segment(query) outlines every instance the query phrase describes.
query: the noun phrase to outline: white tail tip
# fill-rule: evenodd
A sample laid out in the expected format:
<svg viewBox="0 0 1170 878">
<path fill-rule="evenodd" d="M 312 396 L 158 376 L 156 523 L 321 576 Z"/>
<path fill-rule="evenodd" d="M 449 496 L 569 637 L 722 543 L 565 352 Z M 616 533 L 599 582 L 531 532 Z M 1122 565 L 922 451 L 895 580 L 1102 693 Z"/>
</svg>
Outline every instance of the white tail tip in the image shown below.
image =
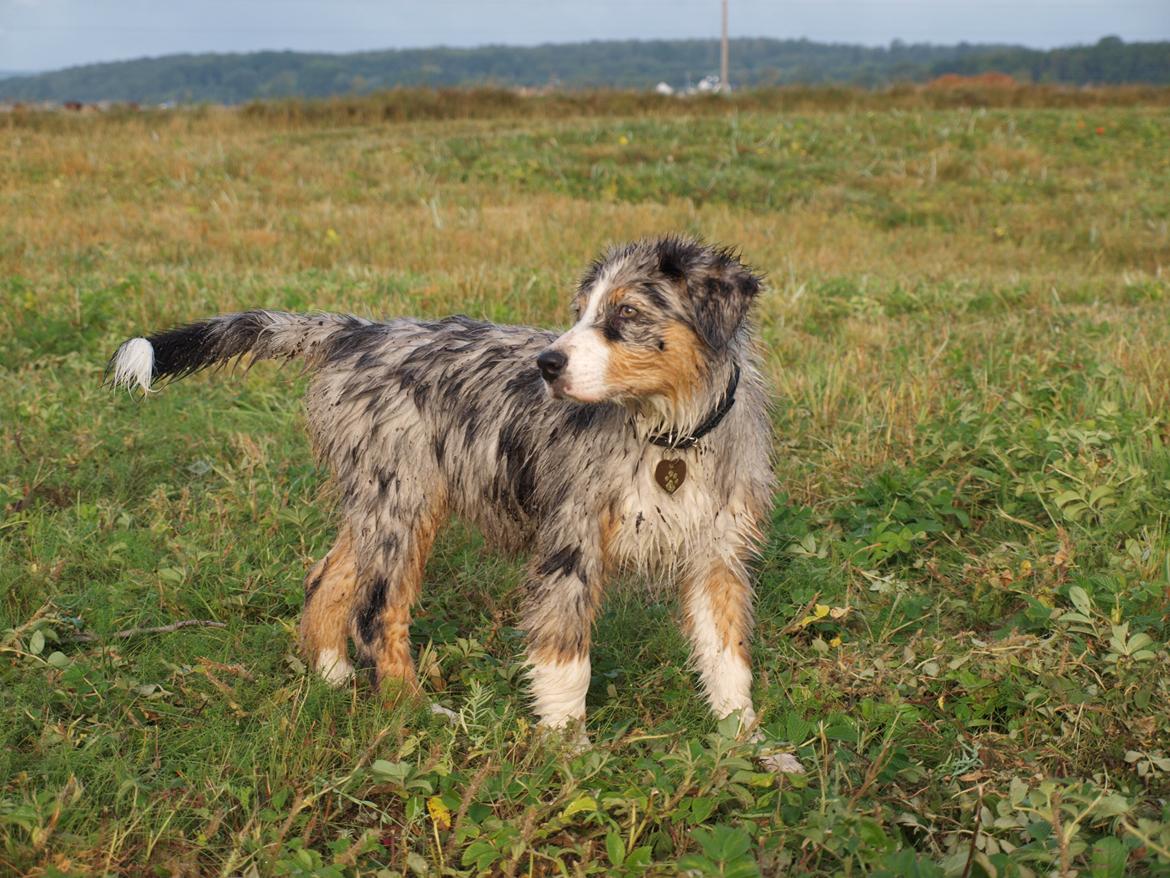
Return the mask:
<svg viewBox="0 0 1170 878">
<path fill-rule="evenodd" d="M 150 392 L 154 366 L 154 348 L 147 338 L 138 337 L 127 340 L 120 346 L 113 359 L 112 368 L 113 375 L 112 380 L 114 387 L 121 386 L 131 390 L 136 384 L 145 392 Z"/>
</svg>

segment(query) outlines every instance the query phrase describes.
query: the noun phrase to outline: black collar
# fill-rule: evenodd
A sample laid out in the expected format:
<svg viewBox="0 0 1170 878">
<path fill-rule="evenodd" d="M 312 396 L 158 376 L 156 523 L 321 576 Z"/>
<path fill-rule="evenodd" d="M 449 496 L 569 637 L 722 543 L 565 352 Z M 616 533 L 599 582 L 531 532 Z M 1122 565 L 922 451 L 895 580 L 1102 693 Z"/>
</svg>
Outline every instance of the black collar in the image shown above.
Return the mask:
<svg viewBox="0 0 1170 878">
<path fill-rule="evenodd" d="M 694 430 L 688 435 L 680 436 L 671 431 L 664 433 L 657 433 L 648 437 L 648 441 L 657 446 L 675 449 L 685 449 L 693 447 L 700 439 L 718 426 L 735 402 L 735 393 L 740 376 L 740 367 L 736 364 L 727 388 L 720 402 L 713 412 Z"/>
</svg>

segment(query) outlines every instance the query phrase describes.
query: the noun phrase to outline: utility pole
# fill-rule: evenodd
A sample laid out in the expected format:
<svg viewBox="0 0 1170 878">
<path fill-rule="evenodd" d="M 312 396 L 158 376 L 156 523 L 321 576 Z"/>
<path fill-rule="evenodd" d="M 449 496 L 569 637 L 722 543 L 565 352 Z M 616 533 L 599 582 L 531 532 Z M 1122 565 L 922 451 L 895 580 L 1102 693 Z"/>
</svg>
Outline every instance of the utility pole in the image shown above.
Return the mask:
<svg viewBox="0 0 1170 878">
<path fill-rule="evenodd" d="M 721 57 L 720 91 L 724 93 L 729 93 L 731 89 L 730 85 L 728 68 L 729 64 L 728 60 L 729 56 L 728 33 L 728 0 L 722 0 L 722 24 Z"/>
</svg>

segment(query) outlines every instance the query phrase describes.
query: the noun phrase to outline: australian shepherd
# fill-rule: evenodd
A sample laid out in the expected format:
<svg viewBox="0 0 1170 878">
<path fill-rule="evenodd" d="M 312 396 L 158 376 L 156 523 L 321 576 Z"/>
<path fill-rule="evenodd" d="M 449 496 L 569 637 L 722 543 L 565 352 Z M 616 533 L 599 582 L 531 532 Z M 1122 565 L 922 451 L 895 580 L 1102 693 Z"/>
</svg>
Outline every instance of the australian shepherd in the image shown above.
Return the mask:
<svg viewBox="0 0 1170 878">
<path fill-rule="evenodd" d="M 735 712 L 749 735 L 755 727 L 749 645 L 753 597 L 750 565 L 772 506 L 771 436 L 766 393 L 753 343 L 750 312 L 762 280 L 732 252 L 674 236 L 613 247 L 589 266 L 572 296 L 573 326 L 561 334 L 534 328 L 496 325 L 459 316 L 433 321 L 402 318 L 379 323 L 351 316 L 256 310 L 219 316 L 122 343 L 109 364 L 113 384 L 148 391 L 158 379 L 174 379 L 238 357 L 303 360 L 313 377 L 307 396 L 307 424 L 317 453 L 335 482 L 341 512 L 337 541 L 306 577 L 299 642 L 309 662 L 330 684 L 342 684 L 353 675 L 349 640 L 380 684 L 392 681 L 417 686 L 409 639 L 411 613 L 436 535 L 450 515 L 476 524 L 490 545 L 529 556 L 522 609 L 533 708 L 543 726 L 581 733 L 589 684 L 592 628 L 611 576 L 626 570 L 677 586 L 696 671 L 711 709 L 719 718 Z M 777 770 L 801 770 L 793 756 L 781 752 L 770 759 Z"/>
</svg>

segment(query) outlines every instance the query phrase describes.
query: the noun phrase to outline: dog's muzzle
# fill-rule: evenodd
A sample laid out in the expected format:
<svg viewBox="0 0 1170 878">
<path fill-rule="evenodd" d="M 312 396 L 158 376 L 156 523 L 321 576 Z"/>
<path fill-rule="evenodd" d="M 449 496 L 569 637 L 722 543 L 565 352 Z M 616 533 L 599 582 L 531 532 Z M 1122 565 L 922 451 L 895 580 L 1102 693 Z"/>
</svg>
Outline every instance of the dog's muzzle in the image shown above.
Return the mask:
<svg viewBox="0 0 1170 878">
<path fill-rule="evenodd" d="M 563 352 L 551 349 L 546 349 L 537 356 L 536 362 L 544 380 L 551 385 L 562 375 L 568 362 L 568 357 Z"/>
</svg>

